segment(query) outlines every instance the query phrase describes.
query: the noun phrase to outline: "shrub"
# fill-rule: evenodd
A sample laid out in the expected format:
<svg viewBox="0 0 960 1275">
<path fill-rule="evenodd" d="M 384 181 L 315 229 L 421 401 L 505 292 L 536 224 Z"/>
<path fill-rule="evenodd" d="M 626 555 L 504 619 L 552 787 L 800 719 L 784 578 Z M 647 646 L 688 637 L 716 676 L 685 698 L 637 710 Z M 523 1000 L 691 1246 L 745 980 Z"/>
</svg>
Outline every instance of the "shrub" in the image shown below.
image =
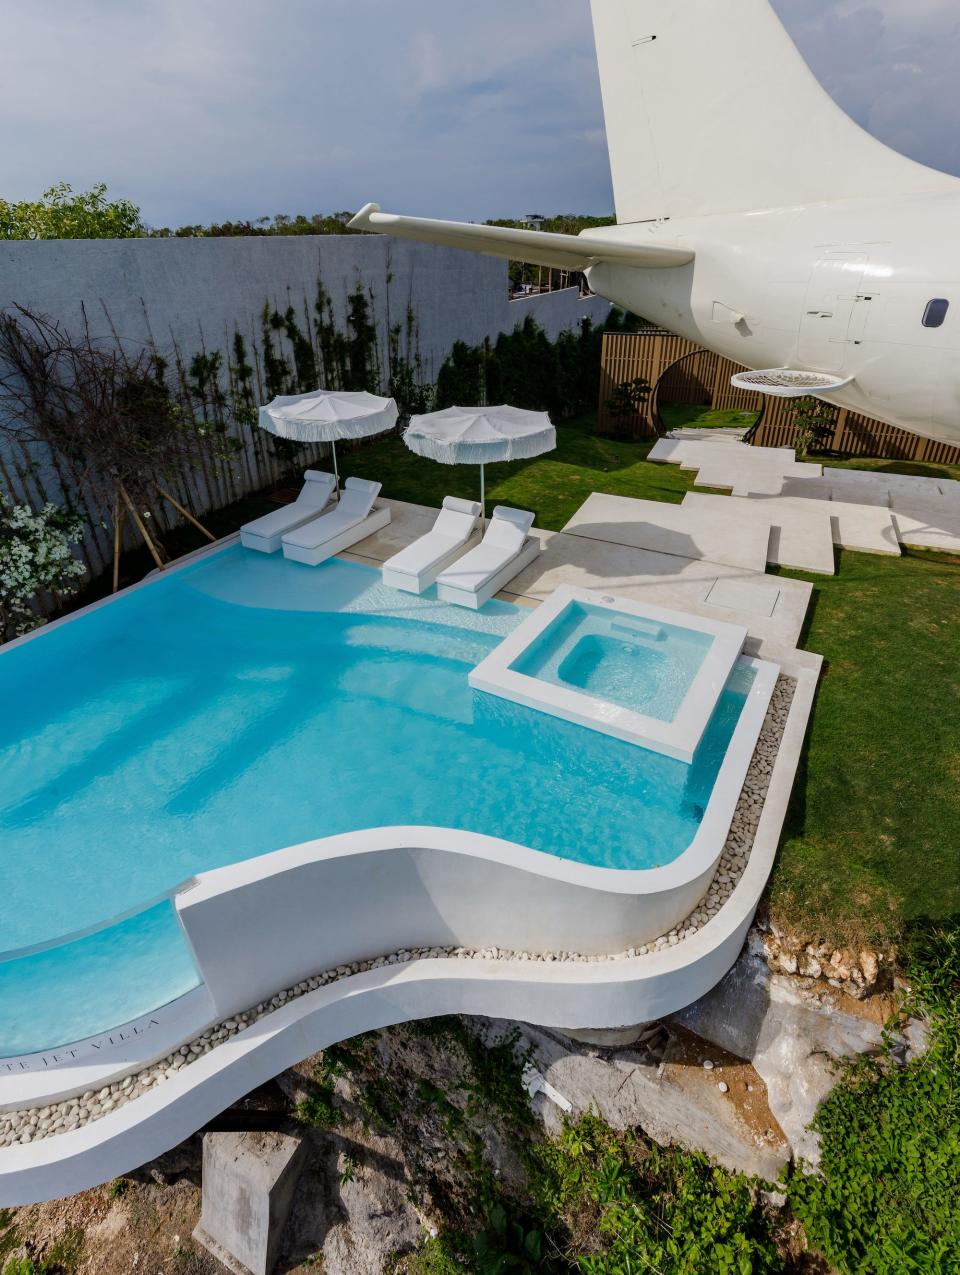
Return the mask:
<svg viewBox="0 0 960 1275">
<path fill-rule="evenodd" d="M 0 239 L 14 240 L 127 238 L 140 235 L 143 230 L 139 207 L 126 199 L 108 200 L 106 184 L 100 183 L 85 192 L 75 192 L 68 183 L 60 182 L 46 190 L 40 200 L 12 202 L 0 199 Z"/>
<path fill-rule="evenodd" d="M 960 1269 L 960 921 L 945 927 L 922 926 L 911 939 L 907 974 L 912 994 L 908 1009 L 927 1018 L 930 1034 L 929 1052 L 905 1065 L 899 1065 L 891 1042 L 879 1058 L 863 1057 L 850 1065 L 843 1080 L 820 1107 L 814 1126 L 822 1136 L 820 1174 L 793 1178 L 789 1198 L 810 1239 L 842 1275 L 898 1275 L 902 1272 L 950 1272 Z"/>
<path fill-rule="evenodd" d="M 83 520 L 77 516 L 49 503 L 35 514 L 27 505 L 12 505 L 0 493 L 0 643 L 11 640 L 44 623 L 32 605 L 42 590 L 48 590 L 63 595 L 75 592 L 85 573 L 84 565 L 72 556 L 69 545 L 83 538 Z"/>
</svg>

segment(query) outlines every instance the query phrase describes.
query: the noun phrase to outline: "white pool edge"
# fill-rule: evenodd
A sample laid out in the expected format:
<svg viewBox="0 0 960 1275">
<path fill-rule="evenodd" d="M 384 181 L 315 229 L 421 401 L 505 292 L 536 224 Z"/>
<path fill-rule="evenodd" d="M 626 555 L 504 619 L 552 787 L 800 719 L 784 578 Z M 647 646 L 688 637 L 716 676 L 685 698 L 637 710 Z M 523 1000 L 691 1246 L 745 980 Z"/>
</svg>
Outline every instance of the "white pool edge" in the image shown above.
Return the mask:
<svg viewBox="0 0 960 1275">
<path fill-rule="evenodd" d="M 690 764 L 745 644 L 748 633 L 746 627 L 581 586 L 560 585 L 469 674 L 468 683 L 474 688 Z M 708 635 L 713 639 L 672 720 L 665 721 L 580 690 L 514 670 L 514 664 L 576 603 L 613 614 Z"/>
</svg>

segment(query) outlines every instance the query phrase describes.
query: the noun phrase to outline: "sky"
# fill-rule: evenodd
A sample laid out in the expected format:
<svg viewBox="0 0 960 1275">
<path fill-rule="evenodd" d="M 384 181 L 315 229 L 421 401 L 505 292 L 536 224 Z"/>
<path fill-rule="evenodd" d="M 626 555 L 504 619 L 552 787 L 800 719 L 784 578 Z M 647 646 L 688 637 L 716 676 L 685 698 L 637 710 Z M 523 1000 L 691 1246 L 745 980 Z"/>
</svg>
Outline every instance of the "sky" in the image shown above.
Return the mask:
<svg viewBox="0 0 960 1275">
<path fill-rule="evenodd" d="M 0 0 L 0 197 L 34 198 L 55 181 L 66 180 L 79 190 L 99 181 L 140 205 L 147 223 L 156 226 L 357 208 L 372 198 L 391 211 L 477 220 L 534 212 L 610 213 L 612 200 L 588 0 L 316 0 Z M 774 0 L 775 7 L 819 78 L 839 103 L 876 136 L 917 159 L 960 175 L 960 8 L 954 0 Z"/>
</svg>

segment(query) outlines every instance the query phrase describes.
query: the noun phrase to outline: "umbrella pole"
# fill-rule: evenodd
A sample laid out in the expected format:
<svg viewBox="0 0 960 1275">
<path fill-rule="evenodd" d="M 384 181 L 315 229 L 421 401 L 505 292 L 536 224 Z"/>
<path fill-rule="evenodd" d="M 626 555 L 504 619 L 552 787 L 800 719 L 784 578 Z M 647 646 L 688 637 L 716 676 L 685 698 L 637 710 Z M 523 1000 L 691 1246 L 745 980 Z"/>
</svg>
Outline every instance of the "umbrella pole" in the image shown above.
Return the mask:
<svg viewBox="0 0 960 1275">
<path fill-rule="evenodd" d="M 480 496 L 481 510 L 481 536 L 485 535 L 485 468 L 483 464 L 480 465 L 480 482 L 481 492 Z"/>
<path fill-rule="evenodd" d="M 338 498 L 340 493 L 339 484 L 339 477 L 337 463 L 336 442 L 332 441 L 331 445 L 332 451 L 332 457 L 335 480 L 335 488 Z"/>
</svg>

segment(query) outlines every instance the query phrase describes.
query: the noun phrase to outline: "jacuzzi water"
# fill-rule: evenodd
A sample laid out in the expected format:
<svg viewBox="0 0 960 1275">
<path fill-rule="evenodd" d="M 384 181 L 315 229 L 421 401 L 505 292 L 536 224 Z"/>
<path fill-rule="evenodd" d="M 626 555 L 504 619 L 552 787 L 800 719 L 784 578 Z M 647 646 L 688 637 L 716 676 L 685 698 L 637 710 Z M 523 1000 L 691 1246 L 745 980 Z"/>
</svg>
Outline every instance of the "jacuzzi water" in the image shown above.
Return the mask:
<svg viewBox="0 0 960 1275">
<path fill-rule="evenodd" d="M 197 873 L 315 838 L 377 826 L 425 824 L 490 834 L 562 857 L 619 869 L 667 864 L 684 851 L 695 835 L 753 676 L 741 665 L 720 701 L 692 766 L 470 689 L 466 674 L 522 619 L 522 610 L 494 601 L 477 613 L 387 589 L 374 569 L 335 561 L 313 569 L 231 547 L 3 653 L 0 673 L 0 1058 L 48 1048 L 102 1032 L 162 1006 L 198 984 L 169 896 L 181 882 Z"/>
<path fill-rule="evenodd" d="M 576 601 L 571 603 L 510 666 L 513 671 L 558 685 L 568 686 L 667 723 L 673 721 L 714 640 L 713 634 L 629 615 Z"/>
</svg>

